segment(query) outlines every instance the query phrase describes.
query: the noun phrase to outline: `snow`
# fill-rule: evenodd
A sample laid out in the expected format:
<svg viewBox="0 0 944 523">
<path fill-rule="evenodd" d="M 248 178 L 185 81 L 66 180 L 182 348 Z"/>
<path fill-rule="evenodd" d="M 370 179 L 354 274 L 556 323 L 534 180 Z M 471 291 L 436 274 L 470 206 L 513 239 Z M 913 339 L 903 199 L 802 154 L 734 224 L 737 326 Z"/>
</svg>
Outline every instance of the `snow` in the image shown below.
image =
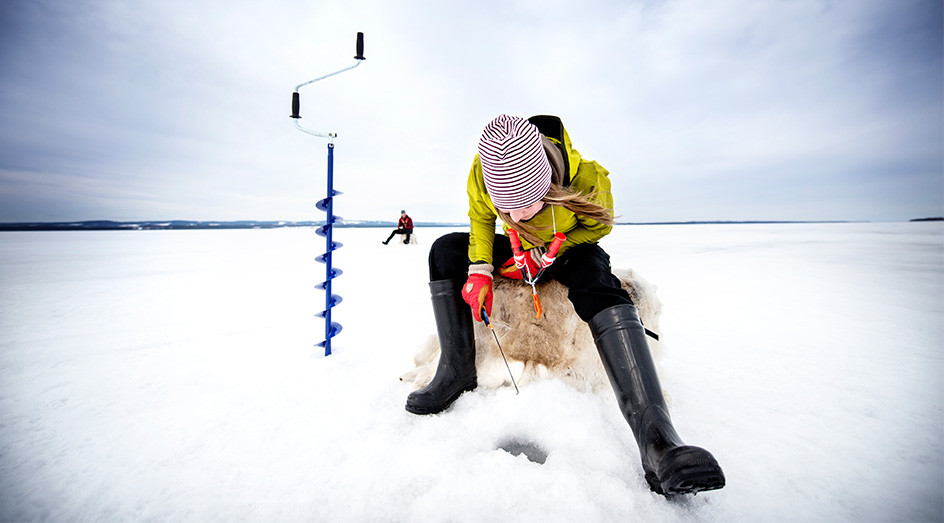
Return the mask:
<svg viewBox="0 0 944 523">
<path fill-rule="evenodd" d="M 467 393 L 441 416 L 415 416 L 402 409 L 411 385 L 399 381 L 420 345 L 434 330 L 424 266 L 430 242 L 451 229 L 418 228 L 419 245 L 380 245 L 389 229 L 337 229 L 334 264 L 345 272 L 333 285 L 344 300 L 332 313 L 344 327 L 328 358 L 314 344 L 322 340 L 324 294 L 314 288 L 325 272 L 314 260 L 325 241 L 308 229 L 0 233 L 0 520 L 500 521 L 863 521 L 944 519 L 944 226 L 939 223 L 816 224 L 618 226 L 603 243 L 616 268 L 632 268 L 656 286 L 664 306 L 662 377 L 677 428 L 686 442 L 709 448 L 725 469 L 726 488 L 670 501 L 647 490 L 633 438 L 610 392 L 597 395 L 552 380 L 525 385 L 517 397 L 511 387 Z M 532 442 L 548 453 L 545 465 L 496 449 L 508 441 Z"/>
</svg>

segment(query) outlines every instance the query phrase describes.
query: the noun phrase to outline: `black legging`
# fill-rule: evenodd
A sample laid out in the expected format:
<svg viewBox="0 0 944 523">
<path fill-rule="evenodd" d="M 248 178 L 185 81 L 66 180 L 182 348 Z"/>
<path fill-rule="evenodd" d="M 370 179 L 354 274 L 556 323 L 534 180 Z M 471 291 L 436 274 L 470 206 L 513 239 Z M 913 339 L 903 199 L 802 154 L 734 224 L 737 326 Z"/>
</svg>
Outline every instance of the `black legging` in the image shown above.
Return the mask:
<svg viewBox="0 0 944 523">
<path fill-rule="evenodd" d="M 630 296 L 621 286 L 619 279 L 612 274 L 608 255 L 597 243 L 576 245 L 560 255 L 544 274 L 554 278 L 568 288 L 568 296 L 581 320 L 589 322 L 598 312 L 616 305 L 633 303 Z M 438 238 L 431 248 L 429 256 L 430 281 L 451 279 L 464 281 L 467 277 L 469 233 L 451 233 Z M 506 235 L 495 235 L 492 264 L 496 269 L 513 256 L 509 239 Z"/>
<path fill-rule="evenodd" d="M 390 235 L 383 243 L 388 243 L 392 239 L 394 235 L 401 234 L 405 234 L 406 236 L 404 243 L 409 243 L 411 234 L 412 234 L 412 229 L 397 228 L 399 229 L 394 230 Z"/>
</svg>

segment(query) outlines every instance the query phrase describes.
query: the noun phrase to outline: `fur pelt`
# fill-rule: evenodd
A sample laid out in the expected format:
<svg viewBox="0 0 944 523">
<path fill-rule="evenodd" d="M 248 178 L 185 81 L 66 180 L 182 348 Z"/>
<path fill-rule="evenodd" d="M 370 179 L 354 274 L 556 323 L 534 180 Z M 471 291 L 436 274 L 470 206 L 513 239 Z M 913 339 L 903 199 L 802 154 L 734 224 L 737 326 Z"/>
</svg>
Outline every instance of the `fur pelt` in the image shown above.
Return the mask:
<svg viewBox="0 0 944 523">
<path fill-rule="evenodd" d="M 578 317 L 567 297 L 567 288 L 555 280 L 538 282 L 537 291 L 543 310 L 543 318 L 536 318 L 530 285 L 496 275 L 493 285 L 494 299 L 491 320 L 518 386 L 541 379 L 559 379 L 581 390 L 599 391 L 610 386 L 587 324 Z M 479 387 L 513 386 L 492 332 L 480 322 L 475 322 L 476 367 Z M 652 331 L 659 332 L 659 317 L 662 307 L 654 287 L 631 270 L 614 270 L 638 309 L 643 324 Z M 419 348 L 414 358 L 415 368 L 401 376 L 400 380 L 412 382 L 416 389 L 422 388 L 432 380 L 438 364 L 440 350 L 437 336 L 433 335 Z M 648 337 L 649 346 L 657 366 L 661 355 L 661 347 L 658 341 Z"/>
</svg>

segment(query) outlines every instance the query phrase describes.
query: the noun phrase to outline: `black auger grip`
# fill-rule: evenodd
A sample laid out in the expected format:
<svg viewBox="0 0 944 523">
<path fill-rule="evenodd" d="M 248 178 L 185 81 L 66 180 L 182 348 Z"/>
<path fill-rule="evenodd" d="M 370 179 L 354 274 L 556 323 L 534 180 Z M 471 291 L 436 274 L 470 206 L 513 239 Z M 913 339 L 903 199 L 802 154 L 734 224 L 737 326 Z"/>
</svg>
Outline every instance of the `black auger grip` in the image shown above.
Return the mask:
<svg viewBox="0 0 944 523">
<path fill-rule="evenodd" d="M 300 108 L 300 101 L 299 92 L 295 91 L 292 95 L 292 113 L 291 118 L 297 119 L 301 118 L 299 114 Z"/>
<path fill-rule="evenodd" d="M 356 55 L 354 58 L 358 60 L 365 60 L 364 53 L 364 35 L 361 31 L 357 33 L 356 50 Z"/>
</svg>

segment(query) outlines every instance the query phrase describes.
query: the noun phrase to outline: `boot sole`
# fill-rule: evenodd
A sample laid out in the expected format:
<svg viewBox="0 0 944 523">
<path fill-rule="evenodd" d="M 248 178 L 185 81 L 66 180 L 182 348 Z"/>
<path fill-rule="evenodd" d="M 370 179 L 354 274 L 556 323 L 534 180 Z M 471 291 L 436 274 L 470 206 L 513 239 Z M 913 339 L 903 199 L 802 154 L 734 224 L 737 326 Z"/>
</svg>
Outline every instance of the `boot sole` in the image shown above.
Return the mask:
<svg viewBox="0 0 944 523">
<path fill-rule="evenodd" d="M 660 467 L 664 479 L 660 480 L 656 474 L 647 470 L 645 474 L 646 481 L 654 492 L 667 496 L 693 494 L 704 491 L 716 490 L 725 487 L 725 477 L 720 466 L 711 454 L 701 448 L 685 446 L 674 449 L 663 457 L 663 463 L 667 463 L 667 467 Z"/>
</svg>

